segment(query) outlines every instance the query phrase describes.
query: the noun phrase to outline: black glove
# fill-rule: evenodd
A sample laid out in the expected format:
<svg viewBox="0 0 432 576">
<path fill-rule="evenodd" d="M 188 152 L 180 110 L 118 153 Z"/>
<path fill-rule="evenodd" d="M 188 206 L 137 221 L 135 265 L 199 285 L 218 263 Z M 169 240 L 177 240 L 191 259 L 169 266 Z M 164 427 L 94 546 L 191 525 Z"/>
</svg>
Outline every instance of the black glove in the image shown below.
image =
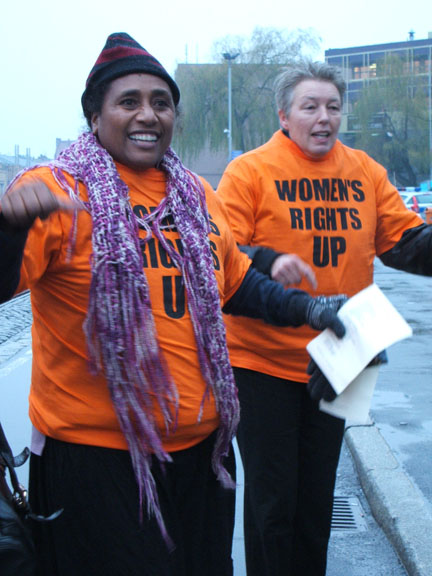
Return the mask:
<svg viewBox="0 0 432 576">
<path fill-rule="evenodd" d="M 337 394 L 314 360 L 311 358 L 307 368 L 307 373 L 311 376 L 307 385 L 307 390 L 311 398 L 317 402 L 322 399 L 328 402 L 332 402 L 336 398 Z M 386 351 L 384 350 L 373 358 L 367 366 L 367 367 L 380 365 L 388 362 Z"/>
<path fill-rule="evenodd" d="M 344 295 L 329 296 L 331 297 L 319 296 L 312 299 L 308 305 L 306 312 L 306 323 L 314 329 L 317 330 L 323 330 L 326 328 L 330 328 L 338 338 L 342 338 L 345 334 L 345 328 L 341 320 L 338 318 L 337 313 L 341 306 L 349 299 Z"/>
<path fill-rule="evenodd" d="M 333 401 L 337 395 L 335 391 L 314 360 L 311 358 L 307 368 L 307 373 L 311 376 L 307 384 L 307 391 L 312 399 L 318 402 L 322 399 L 328 402 Z"/>
<path fill-rule="evenodd" d="M 322 330 L 329 327 L 339 339 L 345 335 L 345 328 L 342 322 L 337 316 L 337 312 L 348 299 L 346 295 L 336 295 L 329 297 L 319 296 L 310 302 L 306 313 L 307 323 L 313 328 L 317 330 Z M 318 401 L 322 399 L 330 402 L 334 400 L 337 394 L 316 363 L 311 359 L 307 368 L 307 373 L 311 376 L 307 385 L 307 391 L 313 400 Z"/>
<path fill-rule="evenodd" d="M 372 359 L 368 365 L 368 367 L 371 366 L 375 366 L 383 364 L 388 363 L 388 359 L 387 355 L 386 350 L 384 350 L 379 353 Z"/>
</svg>

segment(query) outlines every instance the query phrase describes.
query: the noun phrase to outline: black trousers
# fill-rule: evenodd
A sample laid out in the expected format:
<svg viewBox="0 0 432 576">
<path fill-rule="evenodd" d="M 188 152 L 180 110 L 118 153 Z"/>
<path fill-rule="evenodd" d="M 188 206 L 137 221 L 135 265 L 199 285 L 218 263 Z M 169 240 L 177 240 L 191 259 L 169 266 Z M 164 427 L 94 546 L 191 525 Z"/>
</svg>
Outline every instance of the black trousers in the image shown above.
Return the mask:
<svg viewBox="0 0 432 576">
<path fill-rule="evenodd" d="M 128 451 L 65 443 L 48 438 L 42 456 L 31 456 L 29 492 L 33 511 L 46 515 L 60 508 L 65 510 L 58 519 L 47 523 L 34 523 L 34 535 L 39 558 L 39 576 L 233 576 L 233 565 L 231 555 L 235 508 L 235 491 L 224 489 L 217 480 L 211 466 L 211 458 L 215 437 L 213 433 L 209 438 L 189 449 L 171 454 L 173 461 L 162 468 L 155 460 L 152 469 L 158 491 L 162 511 L 169 534 L 175 546 L 173 550 L 168 549 L 154 518 L 148 518 L 145 507 L 141 523 L 138 491 Z M 235 478 L 235 461 L 232 449 L 224 464 Z"/>
<path fill-rule="evenodd" d="M 292 382 L 249 370 L 234 368 L 239 393 L 241 417 L 237 438 L 245 472 L 244 525 L 247 576 L 324 576 L 326 571 L 327 548 L 330 535 L 334 486 L 344 430 L 344 421 L 320 412 L 317 404 L 310 399 L 304 383 Z"/>
</svg>

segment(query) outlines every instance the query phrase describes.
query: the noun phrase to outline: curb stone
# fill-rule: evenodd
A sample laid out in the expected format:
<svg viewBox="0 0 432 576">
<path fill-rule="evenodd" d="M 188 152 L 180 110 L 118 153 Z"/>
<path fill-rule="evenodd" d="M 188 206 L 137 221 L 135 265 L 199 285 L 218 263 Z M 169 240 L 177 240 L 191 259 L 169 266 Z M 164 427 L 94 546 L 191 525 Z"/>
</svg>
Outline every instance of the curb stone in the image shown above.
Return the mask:
<svg viewBox="0 0 432 576">
<path fill-rule="evenodd" d="M 345 433 L 345 438 L 356 466 L 360 482 L 369 503 L 372 513 L 396 551 L 410 576 L 432 576 L 432 514 L 429 506 L 421 492 L 405 472 L 392 453 L 388 445 L 375 425 L 348 427 Z"/>
</svg>

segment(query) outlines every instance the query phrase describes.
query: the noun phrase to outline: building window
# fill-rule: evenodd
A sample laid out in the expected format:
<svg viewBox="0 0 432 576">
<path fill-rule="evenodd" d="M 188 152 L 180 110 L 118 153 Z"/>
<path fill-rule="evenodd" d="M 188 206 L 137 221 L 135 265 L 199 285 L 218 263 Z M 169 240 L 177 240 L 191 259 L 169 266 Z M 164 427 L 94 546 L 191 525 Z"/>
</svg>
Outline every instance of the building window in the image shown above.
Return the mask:
<svg viewBox="0 0 432 576">
<path fill-rule="evenodd" d="M 331 57 L 327 59 L 329 65 L 336 67 L 342 68 L 343 66 L 343 61 L 342 57 Z"/>
<path fill-rule="evenodd" d="M 354 55 L 350 55 L 348 58 L 348 67 L 350 79 L 358 80 L 363 78 L 362 73 L 364 67 L 363 54 L 358 54 Z"/>
</svg>

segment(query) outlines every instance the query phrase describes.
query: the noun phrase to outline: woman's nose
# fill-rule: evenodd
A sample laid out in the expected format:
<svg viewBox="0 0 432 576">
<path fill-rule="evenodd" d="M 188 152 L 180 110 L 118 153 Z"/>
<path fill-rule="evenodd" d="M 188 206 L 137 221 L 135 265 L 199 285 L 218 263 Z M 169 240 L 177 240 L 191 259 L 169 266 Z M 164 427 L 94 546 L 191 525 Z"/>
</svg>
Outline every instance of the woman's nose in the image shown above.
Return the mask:
<svg viewBox="0 0 432 576">
<path fill-rule="evenodd" d="M 152 106 L 148 104 L 144 104 L 138 108 L 136 116 L 138 120 L 148 123 L 150 122 L 154 122 L 156 118 L 156 116 Z"/>
<path fill-rule="evenodd" d="M 329 113 L 327 109 L 327 107 L 323 106 L 319 108 L 319 116 L 318 120 L 321 122 L 328 122 L 329 120 Z"/>
</svg>

